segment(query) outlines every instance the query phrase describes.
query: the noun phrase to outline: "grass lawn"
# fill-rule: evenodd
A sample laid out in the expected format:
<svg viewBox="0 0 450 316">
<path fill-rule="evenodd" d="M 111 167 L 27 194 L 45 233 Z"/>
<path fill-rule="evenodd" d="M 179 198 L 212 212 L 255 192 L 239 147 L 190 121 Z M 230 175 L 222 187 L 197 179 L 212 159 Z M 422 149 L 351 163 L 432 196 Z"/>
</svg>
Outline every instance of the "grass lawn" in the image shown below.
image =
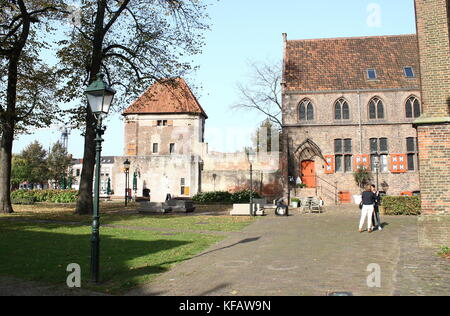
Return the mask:
<svg viewBox="0 0 450 316">
<path fill-rule="evenodd" d="M 149 282 L 159 274 L 165 272 L 174 265 L 197 255 L 213 244 L 225 239 L 226 235 L 203 233 L 195 231 L 217 231 L 224 232 L 239 231 L 254 221 L 248 217 L 238 218 L 227 216 L 187 216 L 183 215 L 153 216 L 123 213 L 123 205 L 108 204 L 102 207 L 101 223 L 120 226 L 125 228 L 101 227 L 101 255 L 100 270 L 101 284 L 97 285 L 90 282 L 90 254 L 91 216 L 73 215 L 73 205 L 61 206 L 42 205 L 26 206 L 15 206 L 15 214 L 0 216 L 0 275 L 64 286 L 68 275 L 65 268 L 72 263 L 80 264 L 82 272 L 82 288 L 112 294 L 120 294 L 140 284 Z M 133 227 L 155 228 L 161 231 L 141 230 L 133 230 Z M 133 211 L 132 207 L 124 211 Z M 38 222 L 44 220 L 50 222 Z"/>
<path fill-rule="evenodd" d="M 109 293 L 119 294 L 139 284 L 150 281 L 158 274 L 166 271 L 175 264 L 181 262 L 194 256 L 225 237 L 202 234 L 188 233 L 179 233 L 147 232 L 118 229 L 101 228 L 101 285 L 90 284 L 90 235 L 91 231 L 89 226 L 65 226 L 54 224 L 37 224 L 8 222 L 0 221 L 0 275 L 13 276 L 19 278 L 64 286 L 68 275 L 66 268 L 69 263 L 76 263 L 81 266 L 82 274 L 82 288 Z"/>
</svg>

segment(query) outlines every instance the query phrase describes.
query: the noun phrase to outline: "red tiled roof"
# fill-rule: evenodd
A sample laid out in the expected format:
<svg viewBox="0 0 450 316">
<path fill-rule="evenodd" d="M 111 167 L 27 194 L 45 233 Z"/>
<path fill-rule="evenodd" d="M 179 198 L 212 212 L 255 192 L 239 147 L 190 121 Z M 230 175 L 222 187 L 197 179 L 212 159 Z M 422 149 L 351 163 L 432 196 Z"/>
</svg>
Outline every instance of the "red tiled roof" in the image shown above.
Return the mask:
<svg viewBox="0 0 450 316">
<path fill-rule="evenodd" d="M 284 79 L 287 91 L 316 91 L 401 88 L 420 88 L 420 82 L 418 45 L 416 35 L 399 35 L 394 36 L 360 37 L 305 40 L 290 40 L 286 41 L 285 64 L 285 72 Z M 367 80 L 367 70 L 374 68 L 377 73 L 377 80 Z M 404 67 L 413 67 L 415 78 L 405 78 Z"/>
<path fill-rule="evenodd" d="M 124 111 L 123 115 L 140 114 L 173 114 L 177 113 L 188 114 L 197 114 L 202 115 L 207 119 L 207 115 L 183 78 L 177 78 L 155 83 L 136 100 Z"/>
</svg>

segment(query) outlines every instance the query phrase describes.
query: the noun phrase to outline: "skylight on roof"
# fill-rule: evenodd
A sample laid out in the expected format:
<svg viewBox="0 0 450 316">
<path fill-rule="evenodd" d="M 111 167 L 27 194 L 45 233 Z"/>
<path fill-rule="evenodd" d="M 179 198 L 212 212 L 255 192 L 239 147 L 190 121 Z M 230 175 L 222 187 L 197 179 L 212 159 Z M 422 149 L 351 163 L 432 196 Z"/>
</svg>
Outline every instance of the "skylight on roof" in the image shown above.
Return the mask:
<svg viewBox="0 0 450 316">
<path fill-rule="evenodd" d="M 369 80 L 373 80 L 377 79 L 377 77 L 376 70 L 374 69 L 368 69 L 367 72 L 367 76 Z"/>
<path fill-rule="evenodd" d="M 412 67 L 405 67 L 404 70 L 405 76 L 408 78 L 413 78 L 415 77 L 414 72 Z"/>
</svg>

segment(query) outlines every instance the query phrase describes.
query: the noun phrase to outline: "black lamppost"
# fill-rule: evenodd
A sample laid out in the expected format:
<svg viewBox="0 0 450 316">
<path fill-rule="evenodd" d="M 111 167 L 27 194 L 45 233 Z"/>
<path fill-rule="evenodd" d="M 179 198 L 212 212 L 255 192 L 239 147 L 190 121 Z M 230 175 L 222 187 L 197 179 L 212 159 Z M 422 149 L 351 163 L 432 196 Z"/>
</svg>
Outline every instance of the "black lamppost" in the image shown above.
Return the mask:
<svg viewBox="0 0 450 316">
<path fill-rule="evenodd" d="M 379 176 L 380 160 L 380 155 L 377 151 L 375 159 L 376 177 L 376 189 L 378 192 L 379 188 L 378 188 L 379 186 Z"/>
<path fill-rule="evenodd" d="M 253 167 L 252 167 L 254 159 L 255 159 L 255 154 L 253 150 L 252 149 L 248 149 L 250 150 L 247 150 L 247 156 L 250 166 L 250 215 L 255 216 L 253 205 L 253 174 Z"/>
<path fill-rule="evenodd" d="M 126 161 L 122 164 L 124 165 L 125 179 L 125 207 L 127 207 L 128 201 L 128 195 L 129 189 L 128 191 L 129 182 L 129 178 L 130 164 L 131 164 L 129 160 L 127 158 Z"/>
<path fill-rule="evenodd" d="M 96 120 L 95 126 L 96 132 L 96 136 L 95 140 L 96 144 L 96 164 L 94 186 L 93 221 L 92 225 L 91 248 L 91 277 L 94 282 L 98 283 L 99 279 L 99 245 L 100 241 L 99 232 L 100 227 L 99 206 L 100 184 L 101 160 L 102 141 L 103 142 L 102 136 L 104 133 L 106 128 L 102 126 L 102 118 L 108 114 L 110 106 L 116 92 L 104 81 L 104 74 L 97 74 L 97 79 L 89 85 L 85 92 L 89 106 Z"/>
</svg>

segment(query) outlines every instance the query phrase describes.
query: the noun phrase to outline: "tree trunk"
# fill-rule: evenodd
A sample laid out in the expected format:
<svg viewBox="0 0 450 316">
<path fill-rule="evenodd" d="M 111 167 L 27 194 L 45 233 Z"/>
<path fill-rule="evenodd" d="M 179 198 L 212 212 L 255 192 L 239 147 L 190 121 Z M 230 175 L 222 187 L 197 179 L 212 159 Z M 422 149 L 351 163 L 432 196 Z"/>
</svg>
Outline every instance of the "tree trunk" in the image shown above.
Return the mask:
<svg viewBox="0 0 450 316">
<path fill-rule="evenodd" d="M 78 199 L 77 200 L 76 213 L 81 215 L 93 213 L 93 198 L 92 194 L 93 190 L 93 178 L 95 163 L 95 130 L 93 126 L 95 120 L 89 108 L 86 115 L 86 128 L 84 150 L 83 163 L 81 175 Z"/>
<path fill-rule="evenodd" d="M 1 168 L 0 171 L 0 213 L 13 213 L 10 196 L 11 186 L 11 176 L 12 154 L 12 150 L 14 137 L 15 117 L 15 112 L 17 88 L 18 67 L 19 53 L 15 56 L 11 56 L 8 68 L 7 100 L 7 107 L 3 121 L 0 155 Z"/>
<path fill-rule="evenodd" d="M 13 213 L 13 209 L 11 204 L 10 193 L 11 166 L 12 158 L 12 150 L 14 131 L 14 121 L 10 122 L 7 122 L 4 124 L 1 142 L 0 159 L 1 168 L 0 169 L 0 213 Z"/>
<path fill-rule="evenodd" d="M 93 213 L 93 181 L 95 165 L 95 123 L 96 121 L 88 105 L 87 109 L 86 120 L 86 128 L 84 150 L 83 162 L 78 199 L 75 213 L 82 215 Z M 103 26 L 104 22 L 106 4 L 104 0 L 98 1 L 97 13 L 95 23 L 95 28 L 92 53 L 92 60 L 90 70 L 90 83 L 96 78 L 96 74 L 100 72 L 103 53 L 104 30 Z"/>
</svg>

